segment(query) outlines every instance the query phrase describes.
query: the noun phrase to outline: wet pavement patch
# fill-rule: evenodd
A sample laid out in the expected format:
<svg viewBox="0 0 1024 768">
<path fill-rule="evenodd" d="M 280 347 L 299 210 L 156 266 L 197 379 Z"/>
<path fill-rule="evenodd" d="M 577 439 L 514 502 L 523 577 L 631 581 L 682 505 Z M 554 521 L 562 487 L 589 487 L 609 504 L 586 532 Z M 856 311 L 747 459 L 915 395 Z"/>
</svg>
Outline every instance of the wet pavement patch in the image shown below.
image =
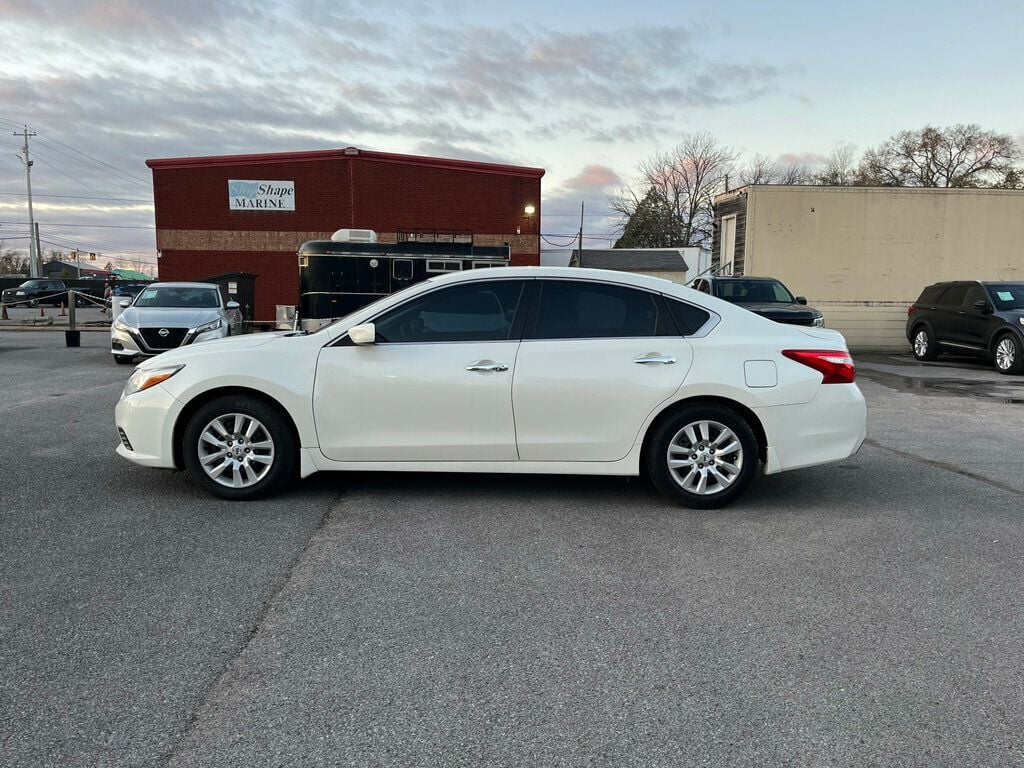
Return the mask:
<svg viewBox="0 0 1024 768">
<path fill-rule="evenodd" d="M 1024 404 L 1024 379 L 1008 380 L 1004 382 L 997 382 L 974 379 L 942 378 L 927 378 L 901 375 L 881 371 L 860 369 L 858 375 L 896 391 L 932 396 L 947 396 L 982 398 L 1009 404 Z"/>
</svg>

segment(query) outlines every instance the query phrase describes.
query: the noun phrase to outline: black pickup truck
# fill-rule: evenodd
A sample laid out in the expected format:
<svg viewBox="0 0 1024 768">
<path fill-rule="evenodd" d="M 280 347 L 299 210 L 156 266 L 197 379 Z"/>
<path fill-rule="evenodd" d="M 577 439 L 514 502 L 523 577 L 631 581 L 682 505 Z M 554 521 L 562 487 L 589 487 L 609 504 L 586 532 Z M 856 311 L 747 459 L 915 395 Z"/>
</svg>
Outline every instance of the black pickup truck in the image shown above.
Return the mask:
<svg viewBox="0 0 1024 768">
<path fill-rule="evenodd" d="M 63 280 L 40 278 L 38 279 L 30 279 L 15 287 L 3 290 L 0 296 L 0 302 L 9 306 L 15 305 L 20 306 L 36 307 L 40 304 L 48 304 L 56 307 L 68 300 L 67 293 L 69 288 Z M 85 299 L 77 299 L 76 306 L 84 306 Z"/>
</svg>

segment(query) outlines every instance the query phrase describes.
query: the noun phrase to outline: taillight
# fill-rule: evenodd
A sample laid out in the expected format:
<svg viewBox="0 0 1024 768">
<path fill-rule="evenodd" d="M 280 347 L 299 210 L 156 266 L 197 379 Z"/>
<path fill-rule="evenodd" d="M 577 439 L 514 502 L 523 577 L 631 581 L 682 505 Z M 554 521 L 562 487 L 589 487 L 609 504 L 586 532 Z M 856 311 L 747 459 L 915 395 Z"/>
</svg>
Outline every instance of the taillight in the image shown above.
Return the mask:
<svg viewBox="0 0 1024 768">
<path fill-rule="evenodd" d="M 908 307 L 907 313 L 908 317 L 912 315 L 916 310 L 917 309 L 916 305 L 912 305 Z"/>
<path fill-rule="evenodd" d="M 846 384 L 855 382 L 856 372 L 854 361 L 848 353 L 828 350 L 782 350 L 783 356 L 814 369 L 823 375 L 822 384 Z"/>
</svg>

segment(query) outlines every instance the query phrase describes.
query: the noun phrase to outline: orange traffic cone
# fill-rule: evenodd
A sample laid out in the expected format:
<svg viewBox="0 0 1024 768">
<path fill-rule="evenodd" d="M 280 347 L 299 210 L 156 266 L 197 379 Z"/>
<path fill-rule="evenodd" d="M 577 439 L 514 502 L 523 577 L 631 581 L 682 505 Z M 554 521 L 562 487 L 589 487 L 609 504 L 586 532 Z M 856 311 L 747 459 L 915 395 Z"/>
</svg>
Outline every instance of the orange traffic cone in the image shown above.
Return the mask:
<svg viewBox="0 0 1024 768">
<path fill-rule="evenodd" d="M 63 317 L 67 316 L 67 315 L 64 302 L 61 302 L 60 307 L 60 312 L 59 316 Z"/>
<path fill-rule="evenodd" d="M 0 319 L 5 320 L 10 320 L 7 309 L 7 305 L 5 303 L 1 305 L 2 307 L 2 314 L 0 314 Z"/>
<path fill-rule="evenodd" d="M 40 317 L 46 317 L 44 309 L 44 308 L 41 304 L 39 305 L 40 311 Z"/>
</svg>

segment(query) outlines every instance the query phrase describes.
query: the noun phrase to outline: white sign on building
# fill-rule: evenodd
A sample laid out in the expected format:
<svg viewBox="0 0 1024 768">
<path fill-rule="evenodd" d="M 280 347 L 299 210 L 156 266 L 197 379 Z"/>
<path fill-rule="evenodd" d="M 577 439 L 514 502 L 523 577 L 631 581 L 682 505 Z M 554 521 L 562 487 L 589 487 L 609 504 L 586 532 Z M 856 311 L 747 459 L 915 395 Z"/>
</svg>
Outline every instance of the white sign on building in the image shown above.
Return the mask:
<svg viewBox="0 0 1024 768">
<path fill-rule="evenodd" d="M 295 211 L 295 198 L 294 181 L 262 180 L 228 180 L 229 210 L 270 210 Z"/>
</svg>

